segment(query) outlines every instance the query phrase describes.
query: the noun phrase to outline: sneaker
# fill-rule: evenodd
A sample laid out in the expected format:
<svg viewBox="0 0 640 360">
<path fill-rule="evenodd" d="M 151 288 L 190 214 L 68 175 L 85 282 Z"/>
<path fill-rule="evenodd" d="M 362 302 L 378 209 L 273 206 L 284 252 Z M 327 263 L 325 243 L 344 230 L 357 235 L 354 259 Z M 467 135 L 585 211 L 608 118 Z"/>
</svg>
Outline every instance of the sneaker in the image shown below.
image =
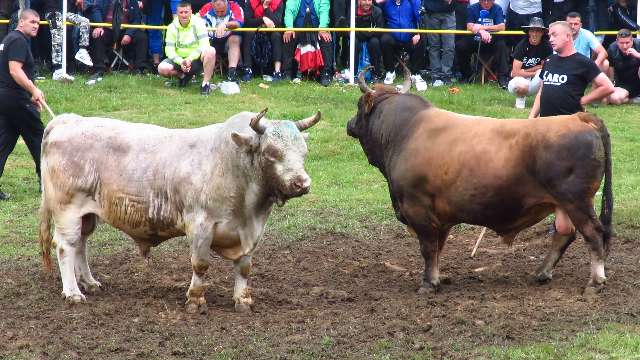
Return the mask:
<svg viewBox="0 0 640 360">
<path fill-rule="evenodd" d="M 227 80 L 230 82 L 236 82 L 238 81 L 238 77 L 237 73 L 236 68 L 230 67 L 228 70 L 227 76 Z"/>
<path fill-rule="evenodd" d="M 424 80 L 420 75 L 412 75 L 411 78 L 415 85 L 417 91 L 426 91 L 428 86 L 427 87 L 427 83 Z"/>
<path fill-rule="evenodd" d="M 101 72 L 96 72 L 84 83 L 87 85 L 94 85 L 98 82 L 102 81 L 103 77 L 103 73 Z"/>
<path fill-rule="evenodd" d="M 245 67 L 243 74 L 241 78 L 241 81 L 246 82 L 251 81 L 253 77 L 252 69 L 248 67 L 246 69 Z"/>
<path fill-rule="evenodd" d="M 272 81 L 275 82 L 283 81 L 284 77 L 282 73 L 283 72 L 275 72 L 274 70 L 272 77 Z"/>
<path fill-rule="evenodd" d="M 91 58 L 87 50 L 83 48 L 80 48 L 75 55 L 75 59 L 89 67 L 93 67 L 93 63 Z"/>
<path fill-rule="evenodd" d="M 178 80 L 178 87 L 186 87 L 191 81 L 194 75 L 192 74 L 184 74 L 184 76 Z"/>
<path fill-rule="evenodd" d="M 506 90 L 507 88 L 508 90 L 508 85 L 509 81 L 508 77 L 500 77 L 498 80 L 499 87 Z"/>
<path fill-rule="evenodd" d="M 2 192 L 1 190 L 0 193 L 0 200 L 8 200 L 10 198 L 10 194 Z"/>
<path fill-rule="evenodd" d="M 515 106 L 515 108 L 520 109 L 525 109 L 526 105 L 526 98 L 524 97 L 516 97 Z"/>
<path fill-rule="evenodd" d="M 396 76 L 395 71 L 391 72 L 387 72 L 383 82 L 384 82 L 385 85 L 391 85 L 394 83 Z"/>
<path fill-rule="evenodd" d="M 444 81 L 443 81 L 440 79 L 435 79 L 437 80 L 433 81 L 432 85 L 433 87 L 437 87 L 444 86 L 445 85 Z"/>
<path fill-rule="evenodd" d="M 74 77 L 70 75 L 63 72 L 63 69 L 58 69 L 54 71 L 52 76 L 53 80 L 57 81 L 68 82 L 72 82 L 76 79 Z"/>
<path fill-rule="evenodd" d="M 330 73 L 327 71 L 323 71 L 320 76 L 320 77 L 319 81 L 322 86 L 326 87 L 330 85 L 332 79 Z"/>
<path fill-rule="evenodd" d="M 211 86 L 209 83 L 204 83 L 206 84 L 202 84 L 200 91 L 200 94 L 205 96 L 210 95 L 211 91 L 212 91 Z"/>
</svg>

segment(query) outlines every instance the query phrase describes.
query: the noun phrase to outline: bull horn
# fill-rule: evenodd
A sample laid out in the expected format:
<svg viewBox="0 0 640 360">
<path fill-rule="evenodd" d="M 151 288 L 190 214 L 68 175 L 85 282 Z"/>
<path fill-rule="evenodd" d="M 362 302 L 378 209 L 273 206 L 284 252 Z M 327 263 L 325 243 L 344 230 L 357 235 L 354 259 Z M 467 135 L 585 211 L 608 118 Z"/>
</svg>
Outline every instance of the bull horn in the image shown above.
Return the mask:
<svg viewBox="0 0 640 360">
<path fill-rule="evenodd" d="M 411 73 L 409 69 L 406 65 L 401 59 L 400 62 L 404 70 L 404 79 L 403 86 L 399 91 L 399 93 L 404 94 L 408 92 L 410 90 L 412 81 L 411 80 Z"/>
<path fill-rule="evenodd" d="M 250 126 L 256 133 L 260 134 L 264 134 L 265 131 L 267 127 L 265 123 L 260 121 L 263 116 L 265 115 L 269 108 L 265 108 L 259 113 L 255 116 L 251 118 L 250 122 Z"/>
<path fill-rule="evenodd" d="M 295 122 L 295 124 L 300 131 L 303 131 L 313 126 L 319 122 L 321 118 L 321 113 L 319 110 L 315 115 Z"/>
<path fill-rule="evenodd" d="M 358 81 L 359 87 L 362 93 L 366 93 L 374 91 L 366 84 L 366 81 L 364 77 L 366 72 L 371 68 L 373 67 L 371 66 L 366 67 L 366 68 L 361 70 L 358 76 Z"/>
</svg>

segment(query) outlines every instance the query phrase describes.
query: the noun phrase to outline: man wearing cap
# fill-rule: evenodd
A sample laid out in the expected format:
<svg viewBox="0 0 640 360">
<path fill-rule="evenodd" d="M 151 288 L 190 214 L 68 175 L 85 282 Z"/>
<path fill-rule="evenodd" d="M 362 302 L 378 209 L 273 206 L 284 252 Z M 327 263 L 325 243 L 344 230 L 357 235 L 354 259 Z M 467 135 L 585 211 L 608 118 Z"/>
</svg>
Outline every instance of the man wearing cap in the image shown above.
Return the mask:
<svg viewBox="0 0 640 360">
<path fill-rule="evenodd" d="M 526 96 L 536 95 L 541 85 L 541 79 L 537 76 L 541 70 L 544 60 L 553 53 L 551 46 L 545 36 L 547 30 L 541 18 L 537 17 L 533 17 L 528 26 L 522 27 L 527 34 L 517 45 L 514 51 L 514 59 L 512 65 L 511 80 L 508 85 L 508 91 L 517 95 L 516 100 L 515 107 L 519 109 L 524 109 Z"/>
<path fill-rule="evenodd" d="M 617 35 L 616 42 L 612 43 L 608 50 L 608 56 L 611 65 L 610 70 L 610 78 L 615 79 L 615 84 L 614 93 L 609 96 L 608 100 L 610 104 L 617 105 L 623 104 L 629 102 L 631 98 L 632 103 L 640 103 L 640 39 L 634 39 L 630 30 L 626 29 L 621 29 Z"/>
</svg>

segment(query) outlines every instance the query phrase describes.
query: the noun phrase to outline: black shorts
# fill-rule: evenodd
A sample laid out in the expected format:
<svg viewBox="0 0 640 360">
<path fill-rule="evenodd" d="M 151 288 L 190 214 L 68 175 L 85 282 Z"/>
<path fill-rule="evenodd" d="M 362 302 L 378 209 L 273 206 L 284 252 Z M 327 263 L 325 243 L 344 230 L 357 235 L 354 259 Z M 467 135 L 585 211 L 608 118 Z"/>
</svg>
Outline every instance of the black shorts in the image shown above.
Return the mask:
<svg viewBox="0 0 640 360">
<path fill-rule="evenodd" d="M 216 54 L 222 55 L 223 54 L 227 53 L 227 43 L 228 39 L 232 36 L 241 36 L 233 33 L 223 38 L 211 38 L 209 39 L 210 43 L 211 46 L 215 48 Z"/>
<path fill-rule="evenodd" d="M 192 60 L 191 71 L 186 74 L 197 75 L 203 72 L 203 65 L 201 59 Z M 181 71 L 181 65 L 176 63 L 170 59 L 166 58 L 161 62 L 166 63 L 172 65 L 174 70 L 179 71 Z"/>
</svg>

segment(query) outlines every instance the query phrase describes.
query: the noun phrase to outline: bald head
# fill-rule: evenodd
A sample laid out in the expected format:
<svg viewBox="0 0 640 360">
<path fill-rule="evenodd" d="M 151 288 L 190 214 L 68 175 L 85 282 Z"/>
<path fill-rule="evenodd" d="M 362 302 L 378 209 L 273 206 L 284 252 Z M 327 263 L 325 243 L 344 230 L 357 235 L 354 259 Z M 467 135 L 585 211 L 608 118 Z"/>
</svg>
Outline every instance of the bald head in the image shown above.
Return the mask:
<svg viewBox="0 0 640 360">
<path fill-rule="evenodd" d="M 553 23 L 549 27 L 549 41 L 554 51 L 555 51 L 561 56 L 567 56 L 572 54 L 575 50 L 573 43 L 572 29 L 568 22 L 564 21 L 558 21 Z"/>
<path fill-rule="evenodd" d="M 23 9 L 20 14 L 18 23 L 17 30 L 21 32 L 28 37 L 32 37 L 36 36 L 39 28 L 39 22 L 40 18 L 38 13 L 31 9 Z"/>
</svg>

